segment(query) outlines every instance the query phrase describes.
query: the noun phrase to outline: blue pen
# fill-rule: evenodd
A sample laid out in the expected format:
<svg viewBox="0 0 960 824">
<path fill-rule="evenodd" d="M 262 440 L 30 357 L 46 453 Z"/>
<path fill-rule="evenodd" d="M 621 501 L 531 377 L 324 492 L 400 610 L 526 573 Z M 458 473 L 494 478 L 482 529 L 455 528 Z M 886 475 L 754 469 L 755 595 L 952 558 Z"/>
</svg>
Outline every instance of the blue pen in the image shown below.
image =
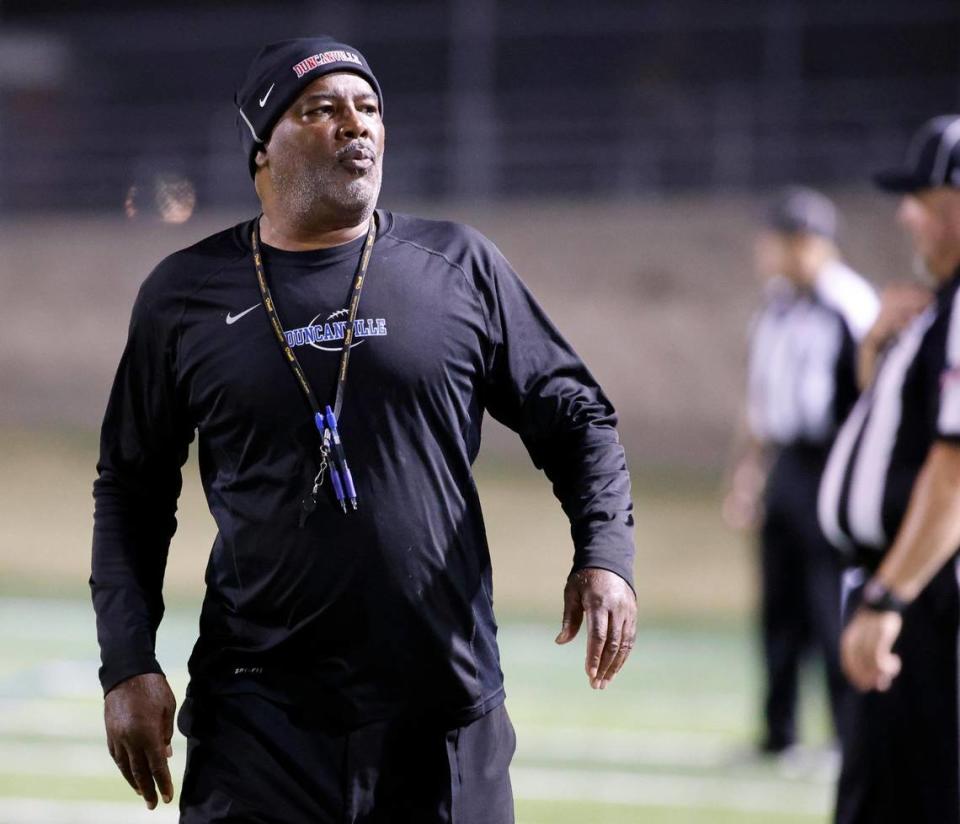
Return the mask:
<svg viewBox="0 0 960 824">
<path fill-rule="evenodd" d="M 346 513 L 347 509 L 344 497 L 344 491 L 340 476 L 335 463 L 329 467 L 330 475 L 337 499 L 343 512 Z"/>
<path fill-rule="evenodd" d="M 333 444 L 333 451 L 341 472 L 344 487 L 353 511 L 358 509 L 358 497 L 339 434 L 336 417 L 329 404 L 326 408 L 326 423 L 331 433 Z"/>
</svg>

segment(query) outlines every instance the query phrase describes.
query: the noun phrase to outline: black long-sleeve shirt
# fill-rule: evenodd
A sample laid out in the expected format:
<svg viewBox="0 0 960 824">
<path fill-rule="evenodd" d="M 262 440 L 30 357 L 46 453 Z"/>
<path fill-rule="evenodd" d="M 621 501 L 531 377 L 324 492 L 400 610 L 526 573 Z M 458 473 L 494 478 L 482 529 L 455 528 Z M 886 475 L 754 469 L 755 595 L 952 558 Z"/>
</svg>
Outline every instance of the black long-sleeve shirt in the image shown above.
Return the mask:
<svg viewBox="0 0 960 824">
<path fill-rule="evenodd" d="M 602 567 L 632 581 L 633 548 L 630 485 L 614 411 L 595 381 L 491 242 L 468 227 L 383 212 L 360 306 L 340 427 L 359 495 L 360 511 L 344 516 L 325 483 L 316 512 L 299 528 L 300 502 L 318 468 L 318 435 L 308 406 L 269 326 L 256 283 L 249 241 L 252 222 L 240 224 L 164 259 L 141 287 L 103 424 L 95 496 L 92 590 L 102 657 L 101 680 L 105 690 L 136 674 L 160 671 L 153 647 L 163 611 L 162 580 L 188 446 L 196 431 L 203 487 L 218 530 L 208 565 L 199 637 L 190 661 L 191 690 L 263 690 L 294 701 L 307 696 L 342 721 L 355 725 L 419 705 L 462 723 L 494 708 L 504 696 L 492 604 L 490 559 L 471 465 L 478 452 L 484 410 L 520 434 L 535 464 L 546 472 L 571 523 L 575 568 Z M 295 253 L 264 247 L 264 264 L 283 327 L 322 405 L 332 401 L 348 299 L 363 239 L 333 248 Z"/>
</svg>

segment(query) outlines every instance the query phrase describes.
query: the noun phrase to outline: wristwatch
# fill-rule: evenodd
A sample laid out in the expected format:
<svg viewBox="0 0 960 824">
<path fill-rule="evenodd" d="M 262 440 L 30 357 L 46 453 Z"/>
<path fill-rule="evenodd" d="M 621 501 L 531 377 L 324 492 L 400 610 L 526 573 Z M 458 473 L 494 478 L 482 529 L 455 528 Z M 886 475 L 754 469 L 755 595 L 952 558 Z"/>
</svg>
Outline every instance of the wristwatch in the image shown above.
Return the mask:
<svg viewBox="0 0 960 824">
<path fill-rule="evenodd" d="M 894 594 L 887 586 L 877 579 L 871 579 L 864 585 L 861 602 L 864 607 L 876 612 L 893 612 L 901 615 L 909 604 Z"/>
</svg>

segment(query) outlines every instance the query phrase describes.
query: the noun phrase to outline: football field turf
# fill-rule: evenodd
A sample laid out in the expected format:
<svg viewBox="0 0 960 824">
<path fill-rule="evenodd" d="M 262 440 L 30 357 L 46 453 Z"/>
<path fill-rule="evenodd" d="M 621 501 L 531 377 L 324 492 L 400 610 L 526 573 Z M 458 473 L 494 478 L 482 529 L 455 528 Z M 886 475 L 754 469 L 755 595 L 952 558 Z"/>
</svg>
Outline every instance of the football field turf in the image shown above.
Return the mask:
<svg viewBox="0 0 960 824">
<path fill-rule="evenodd" d="M 488 521 L 508 708 L 518 734 L 518 749 L 512 771 L 520 824 L 826 824 L 832 791 L 829 765 L 809 752 L 788 764 L 759 763 L 744 756 L 757 731 L 757 659 L 749 614 L 752 563 L 748 544 L 719 528 L 715 487 L 663 476 L 637 478 L 637 588 L 641 607 L 640 636 L 629 664 L 607 691 L 591 692 L 582 671 L 583 638 L 562 649 L 553 643 L 559 624 L 562 586 L 570 558 L 569 528 L 544 479 L 524 461 L 515 465 L 479 467 L 478 484 Z M 173 806 L 149 813 L 116 772 L 103 741 L 94 621 L 84 583 L 88 575 L 95 441 L 87 435 L 0 430 L 5 469 L 0 480 L 0 824 L 170 824 L 177 819 Z M 158 637 L 158 654 L 180 699 L 186 683 L 185 663 L 195 637 L 204 565 L 214 531 L 191 465 L 187 466 L 178 528 L 167 572 L 168 610 Z M 827 732 L 819 682 L 808 689 L 804 715 L 805 741 L 822 743 Z M 183 766 L 184 740 L 176 736 L 173 769 L 178 785 Z"/>
<path fill-rule="evenodd" d="M 501 633 L 509 709 L 518 733 L 518 749 L 512 772 L 520 824 L 661 822 L 673 824 L 813 824 L 826 821 L 830 795 L 829 770 L 823 764 L 794 765 L 794 775 L 782 765 L 752 762 L 742 751 L 754 733 L 754 660 L 747 627 L 734 623 L 711 627 L 677 624 L 645 626 L 629 667 L 604 693 L 590 691 L 580 671 L 581 646 L 560 649 L 551 642 L 557 628 L 545 622 L 505 621 Z M 85 599 L 0 597 L 0 662 L 0 821 L 4 824 L 175 822 L 173 806 L 149 815 L 116 772 L 103 743 L 92 613 Z M 195 635 L 196 610 L 179 606 L 168 611 L 159 640 L 159 658 L 172 664 L 169 675 L 179 698 L 185 685 L 184 663 Z M 823 736 L 822 705 L 807 705 L 807 725 L 814 740 Z M 182 773 L 184 742 L 179 733 L 174 743 L 174 774 Z"/>
</svg>

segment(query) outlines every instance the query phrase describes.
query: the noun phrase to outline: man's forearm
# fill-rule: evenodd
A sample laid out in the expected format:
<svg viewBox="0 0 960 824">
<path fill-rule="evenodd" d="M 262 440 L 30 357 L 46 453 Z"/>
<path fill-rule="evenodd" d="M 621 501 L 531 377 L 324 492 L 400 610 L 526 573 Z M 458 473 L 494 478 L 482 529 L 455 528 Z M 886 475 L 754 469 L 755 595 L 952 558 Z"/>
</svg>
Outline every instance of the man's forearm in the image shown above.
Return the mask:
<svg viewBox="0 0 960 824">
<path fill-rule="evenodd" d="M 945 442 L 938 442 L 931 449 L 914 486 L 907 512 L 892 548 L 874 576 L 897 596 L 908 602 L 916 598 L 929 581 L 960 547 L 960 446 Z"/>
<path fill-rule="evenodd" d="M 145 610 L 131 603 L 138 597 L 133 591 L 117 592 L 94 586 L 93 591 L 93 601 L 97 619 L 97 632 L 102 664 L 98 674 L 105 695 L 117 685 L 136 675 L 147 673 L 163 673 L 155 654 L 155 643 L 158 620 L 154 620 Z M 117 603 L 126 603 L 118 608 Z"/>
<path fill-rule="evenodd" d="M 634 555 L 631 486 L 624 451 L 617 438 L 615 430 L 609 429 L 600 438 L 595 431 L 592 436 L 582 435 L 583 440 L 575 447 L 549 449 L 552 456 L 541 463 L 553 483 L 554 492 L 569 519 L 575 549 L 573 569 L 598 568 L 612 571 L 633 586 L 633 567 Z"/>
<path fill-rule="evenodd" d="M 856 378 L 858 387 L 861 392 L 867 389 L 872 382 L 875 375 L 878 358 L 884 344 L 874 336 L 869 334 L 862 340 L 857 350 Z"/>
<path fill-rule="evenodd" d="M 133 492 L 110 471 L 102 471 L 94 487 L 95 506 L 92 563 L 90 583 L 102 663 L 100 677 L 105 693 L 119 682 L 138 674 L 161 671 L 155 657 L 156 633 L 164 612 L 162 588 L 168 548 L 175 526 L 173 511 L 176 499 L 168 497 L 152 502 Z"/>
</svg>

